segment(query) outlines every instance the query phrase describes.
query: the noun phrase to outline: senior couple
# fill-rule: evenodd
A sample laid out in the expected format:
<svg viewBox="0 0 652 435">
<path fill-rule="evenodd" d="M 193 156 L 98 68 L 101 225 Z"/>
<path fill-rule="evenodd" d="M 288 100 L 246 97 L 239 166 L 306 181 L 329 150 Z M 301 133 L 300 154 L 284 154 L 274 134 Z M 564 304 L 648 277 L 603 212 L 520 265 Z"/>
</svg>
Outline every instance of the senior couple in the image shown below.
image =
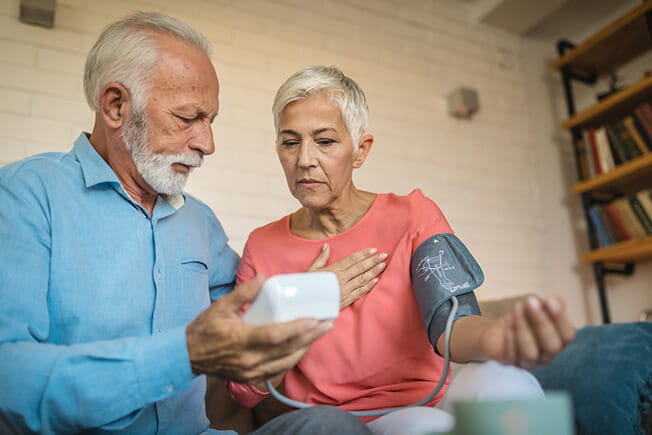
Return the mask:
<svg viewBox="0 0 652 435">
<path fill-rule="evenodd" d="M 157 13 L 136 13 L 106 27 L 88 56 L 84 76 L 85 97 L 96 116 L 91 134 L 81 133 L 69 153 L 50 153 L 26 158 L 0 170 L 0 432 L 180 433 L 185 434 L 211 432 L 204 408 L 205 374 L 222 378 L 233 397 L 245 406 L 258 408 L 268 421 L 255 434 L 407 434 L 449 429 L 454 423 L 450 403 L 460 399 L 499 397 L 543 397 L 539 384 L 524 368 L 549 361 L 575 337 L 561 300 L 530 300 L 496 322 L 481 317 L 472 293 L 460 302 L 468 309 L 453 322 L 450 353 L 455 362 L 470 362 L 425 406 L 408 408 L 377 418 L 355 418 L 346 410 L 373 410 L 410 404 L 424 398 L 442 378 L 443 330 L 429 336 L 421 320 L 410 279 L 410 262 L 416 248 L 433 235 L 453 232 L 438 206 L 417 189 L 408 195 L 378 194 L 356 188 L 351 172 L 364 165 L 375 139 L 367 130 L 368 111 L 364 93 L 354 81 L 334 67 L 310 67 L 294 73 L 279 89 L 273 104 L 277 152 L 290 192 L 302 205 L 297 211 L 252 232 L 241 259 L 229 246 L 220 222 L 205 204 L 182 191 L 190 172 L 215 150 L 211 125 L 219 112 L 219 81 L 210 59 L 209 43 L 199 32 L 179 20 Z M 255 298 L 265 278 L 276 274 L 319 270 L 336 272 L 341 288 L 341 313 L 334 322 L 306 319 L 255 327 L 241 321 L 242 309 Z M 264 382 L 267 378 L 295 399 L 321 406 L 293 411 L 269 399 Z"/>
</svg>

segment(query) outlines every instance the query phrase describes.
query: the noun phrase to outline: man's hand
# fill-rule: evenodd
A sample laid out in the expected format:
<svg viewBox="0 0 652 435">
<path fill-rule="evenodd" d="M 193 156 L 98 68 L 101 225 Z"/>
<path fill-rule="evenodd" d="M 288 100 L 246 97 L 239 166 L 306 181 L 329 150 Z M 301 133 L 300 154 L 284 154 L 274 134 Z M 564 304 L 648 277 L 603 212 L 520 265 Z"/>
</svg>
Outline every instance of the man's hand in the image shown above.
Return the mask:
<svg viewBox="0 0 652 435">
<path fill-rule="evenodd" d="M 389 256 L 385 253 L 377 254 L 377 249 L 374 248 L 362 250 L 349 255 L 334 263 L 327 267 L 324 267 L 330 255 L 330 248 L 328 244 L 324 244 L 319 255 L 308 270 L 309 272 L 320 271 L 334 272 L 337 276 L 340 287 L 341 299 L 340 310 L 352 304 L 356 300 L 370 291 L 379 280 L 378 275 L 385 269 L 386 265 L 384 261 Z"/>
<path fill-rule="evenodd" d="M 561 299 L 553 298 L 542 300 L 531 296 L 526 302 L 517 304 L 511 313 L 507 314 L 487 328 L 482 335 L 480 340 L 481 348 L 487 357 L 504 363 L 516 365 L 528 369 L 534 368 L 535 366 L 548 364 L 575 338 L 576 332 L 568 317 Z"/>
<path fill-rule="evenodd" d="M 254 300 L 262 285 L 265 277 L 259 276 L 254 281 L 240 285 L 227 295 L 214 302 L 192 322 L 188 326 L 186 332 L 187 344 L 193 373 L 214 375 L 223 379 L 246 383 L 259 383 L 268 378 L 281 374 L 293 367 L 309 348 L 310 344 L 330 330 L 332 326 L 332 321 L 319 321 L 315 319 L 300 319 L 289 322 L 257 326 L 248 325 L 242 321 L 239 314 L 244 306 Z"/>
</svg>

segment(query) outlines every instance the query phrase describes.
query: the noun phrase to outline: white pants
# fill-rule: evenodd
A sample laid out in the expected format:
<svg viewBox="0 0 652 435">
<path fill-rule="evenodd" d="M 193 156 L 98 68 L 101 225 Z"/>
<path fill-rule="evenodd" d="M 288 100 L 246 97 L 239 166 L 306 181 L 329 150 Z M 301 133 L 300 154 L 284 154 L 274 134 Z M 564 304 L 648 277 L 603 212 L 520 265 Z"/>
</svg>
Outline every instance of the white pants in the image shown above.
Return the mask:
<svg viewBox="0 0 652 435">
<path fill-rule="evenodd" d="M 514 399 L 538 399 L 544 397 L 544 393 L 535 377 L 531 373 L 513 366 L 503 365 L 493 361 L 483 363 L 470 363 L 462 365 L 455 374 L 444 397 L 434 408 L 428 407 L 413 407 L 395 411 L 368 423 L 369 427 L 375 435 L 421 435 L 431 432 L 441 432 L 450 430 L 454 427 L 455 421 L 453 414 L 453 403 L 463 400 Z"/>
</svg>

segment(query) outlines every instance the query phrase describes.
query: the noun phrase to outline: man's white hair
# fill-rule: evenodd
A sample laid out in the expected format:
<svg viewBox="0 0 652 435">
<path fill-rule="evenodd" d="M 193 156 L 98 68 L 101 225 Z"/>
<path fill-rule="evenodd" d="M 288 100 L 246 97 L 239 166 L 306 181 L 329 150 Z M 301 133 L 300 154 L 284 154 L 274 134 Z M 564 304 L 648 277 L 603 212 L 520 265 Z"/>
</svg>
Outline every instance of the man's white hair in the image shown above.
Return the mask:
<svg viewBox="0 0 652 435">
<path fill-rule="evenodd" d="M 356 82 L 336 67 L 318 66 L 312 66 L 294 73 L 281 86 L 277 92 L 272 106 L 275 128 L 278 135 L 281 114 L 284 108 L 290 103 L 325 91 L 333 103 L 339 107 L 341 114 L 354 146 L 354 150 L 356 150 L 360 139 L 368 127 L 368 109 L 365 94 Z"/>
<path fill-rule="evenodd" d="M 119 82 L 129 90 L 134 100 L 134 105 L 140 109 L 144 108 L 149 87 L 148 74 L 160 59 L 160 51 L 156 39 L 157 34 L 169 35 L 210 56 L 210 43 L 201 33 L 182 21 L 160 13 L 152 12 L 137 12 L 107 26 L 101 34 L 87 57 L 84 74 L 84 88 L 86 100 L 93 111 L 99 111 L 99 95 L 102 88 L 109 82 Z"/>
</svg>

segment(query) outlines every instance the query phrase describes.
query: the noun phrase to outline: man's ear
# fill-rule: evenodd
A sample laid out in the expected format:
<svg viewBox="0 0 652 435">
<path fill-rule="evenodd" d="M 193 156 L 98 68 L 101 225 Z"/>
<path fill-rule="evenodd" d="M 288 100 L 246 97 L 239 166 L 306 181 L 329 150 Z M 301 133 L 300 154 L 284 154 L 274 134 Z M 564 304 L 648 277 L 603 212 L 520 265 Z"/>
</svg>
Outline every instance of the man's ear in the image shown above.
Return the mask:
<svg viewBox="0 0 652 435">
<path fill-rule="evenodd" d="M 110 82 L 105 85 L 100 92 L 99 99 L 99 115 L 108 127 L 114 129 L 119 129 L 123 124 L 132 110 L 133 102 L 130 92 L 121 84 L 116 82 Z"/>
<path fill-rule="evenodd" d="M 358 168 L 362 166 L 370 152 L 373 145 L 374 140 L 374 136 L 370 134 L 363 134 L 360 139 L 358 145 L 358 149 L 354 152 L 353 159 L 353 168 Z"/>
</svg>

